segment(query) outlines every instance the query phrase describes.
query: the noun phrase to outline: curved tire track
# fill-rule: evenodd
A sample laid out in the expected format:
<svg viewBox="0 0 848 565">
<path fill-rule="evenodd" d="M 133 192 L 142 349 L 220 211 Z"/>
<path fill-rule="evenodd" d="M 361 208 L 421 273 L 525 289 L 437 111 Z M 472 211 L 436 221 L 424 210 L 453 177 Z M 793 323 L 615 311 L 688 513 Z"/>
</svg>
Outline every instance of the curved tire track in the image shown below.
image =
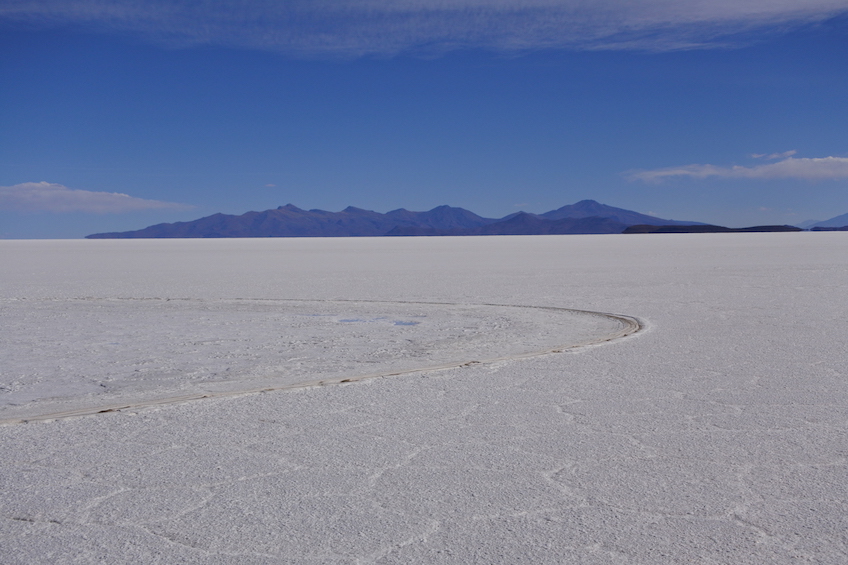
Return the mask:
<svg viewBox="0 0 848 565">
<path fill-rule="evenodd" d="M 0 419 L 0 424 L 5 425 L 48 421 L 130 410 L 134 410 L 206 399 L 231 397 L 314 387 L 347 384 L 372 379 L 444 370 L 476 365 L 482 365 L 511 360 L 517 360 L 570 351 L 620 340 L 636 334 L 644 329 L 644 324 L 636 318 L 624 315 L 586 310 L 559 307 L 486 303 L 472 304 L 419 301 L 388 301 L 341 299 L 327 300 L 305 299 L 251 299 L 237 298 L 230 301 L 275 302 L 312 302 L 398 304 L 450 306 L 489 306 L 493 307 L 535 309 L 602 317 L 616 321 L 622 326 L 619 330 L 611 334 L 577 343 L 572 343 L 545 349 L 516 354 L 481 359 L 466 360 L 397 371 L 388 371 L 364 374 L 359 376 L 318 379 L 276 386 L 248 387 L 243 389 L 168 396 L 156 399 L 121 403 L 107 403 L 100 406 L 53 412 L 18 418 Z M 188 298 L 124 298 L 118 300 L 181 300 L 192 301 L 200 299 Z"/>
</svg>

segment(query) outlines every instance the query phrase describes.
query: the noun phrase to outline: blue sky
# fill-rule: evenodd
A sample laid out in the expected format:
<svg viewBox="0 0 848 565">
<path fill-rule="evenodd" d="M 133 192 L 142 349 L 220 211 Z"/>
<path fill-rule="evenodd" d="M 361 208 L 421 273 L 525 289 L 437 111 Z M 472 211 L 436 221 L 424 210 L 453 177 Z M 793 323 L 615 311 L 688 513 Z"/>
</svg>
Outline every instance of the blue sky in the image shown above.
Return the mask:
<svg viewBox="0 0 848 565">
<path fill-rule="evenodd" d="M 522 210 L 539 213 L 586 198 L 666 218 L 694 220 L 732 226 L 824 220 L 848 211 L 848 0 L 809 0 L 800 8 L 789 0 L 680 1 L 570 0 L 343 0 L 271 2 L 81 0 L 77 2 L 0 0 L 0 183 L 0 238 L 80 237 L 95 232 L 137 229 L 156 223 L 192 219 L 218 212 L 237 214 L 289 204 L 337 211 L 349 205 L 385 212 L 400 207 L 421 211 L 446 203 L 494 218 Z"/>
</svg>

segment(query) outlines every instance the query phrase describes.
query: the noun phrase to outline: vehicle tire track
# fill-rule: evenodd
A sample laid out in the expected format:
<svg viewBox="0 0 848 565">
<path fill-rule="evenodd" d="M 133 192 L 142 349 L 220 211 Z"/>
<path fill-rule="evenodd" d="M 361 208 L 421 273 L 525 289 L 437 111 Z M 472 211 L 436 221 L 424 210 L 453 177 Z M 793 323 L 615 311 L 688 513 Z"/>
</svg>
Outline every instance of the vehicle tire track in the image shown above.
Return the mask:
<svg viewBox="0 0 848 565">
<path fill-rule="evenodd" d="M 505 308 L 535 309 L 601 317 L 618 322 L 618 331 L 585 341 L 521 353 L 478 359 L 469 359 L 402 370 L 373 372 L 351 377 L 317 379 L 275 386 L 248 387 L 232 390 L 203 392 L 166 396 L 134 402 L 113 402 L 91 407 L 62 411 L 56 411 L 23 417 L 0 419 L 0 426 L 33 422 L 41 422 L 129 410 L 136 410 L 213 398 L 222 398 L 353 383 L 374 379 L 437 371 L 537 357 L 545 355 L 569 352 L 579 349 L 613 342 L 635 335 L 644 329 L 644 324 L 637 318 L 625 315 L 562 307 L 484 303 L 453 303 L 422 301 L 395 301 L 336 299 L 321 300 L 313 299 L 270 299 L 234 298 L 221 301 L 354 303 L 454 306 L 485 306 Z M 115 298 L 119 300 L 205 301 L 197 298 Z M 68 300 L 103 300 L 103 298 L 83 297 Z"/>
</svg>

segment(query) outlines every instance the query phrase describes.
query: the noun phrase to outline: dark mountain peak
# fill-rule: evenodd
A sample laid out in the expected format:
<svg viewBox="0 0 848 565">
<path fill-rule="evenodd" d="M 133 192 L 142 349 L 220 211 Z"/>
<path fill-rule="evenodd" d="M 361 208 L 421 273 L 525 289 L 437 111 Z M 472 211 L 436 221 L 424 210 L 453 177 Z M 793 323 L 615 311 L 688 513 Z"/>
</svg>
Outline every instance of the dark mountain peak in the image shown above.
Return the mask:
<svg viewBox="0 0 848 565">
<path fill-rule="evenodd" d="M 425 212 L 414 212 L 402 208 L 388 212 L 385 216 L 397 222 L 397 226 L 405 228 L 399 231 L 406 235 L 413 233 L 406 228 L 416 226 L 430 230 L 445 230 L 472 229 L 498 220 L 483 218 L 463 208 L 441 205 Z"/>
<path fill-rule="evenodd" d="M 294 212 L 305 212 L 305 211 L 290 203 L 283 206 L 281 206 L 276 209 L 279 210 L 286 210 Z"/>
<path fill-rule="evenodd" d="M 372 212 L 367 210 L 352 206 L 348 206 L 341 212 L 348 213 L 355 213 Z"/>
<path fill-rule="evenodd" d="M 531 221 L 539 218 L 535 214 L 529 213 L 525 211 L 520 211 L 505 217 L 500 222 L 526 222 Z"/>
<path fill-rule="evenodd" d="M 473 213 L 463 208 L 448 206 L 450 205 L 441 205 L 430 210 L 424 213 L 434 215 L 442 215 L 467 216 L 480 217 Z"/>
<path fill-rule="evenodd" d="M 541 214 L 541 217 L 551 220 L 570 218 L 585 218 L 592 217 L 609 218 L 626 225 L 696 225 L 700 222 L 674 221 L 632 211 L 603 204 L 593 200 L 583 200 L 574 204 L 564 206 L 558 209 Z"/>
<path fill-rule="evenodd" d="M 590 199 L 585 199 L 573 204 L 565 206 L 541 215 L 545 217 L 551 217 L 555 215 L 562 217 L 585 217 L 588 215 L 598 215 L 597 212 L 629 212 L 629 211 L 605 205 Z"/>
</svg>

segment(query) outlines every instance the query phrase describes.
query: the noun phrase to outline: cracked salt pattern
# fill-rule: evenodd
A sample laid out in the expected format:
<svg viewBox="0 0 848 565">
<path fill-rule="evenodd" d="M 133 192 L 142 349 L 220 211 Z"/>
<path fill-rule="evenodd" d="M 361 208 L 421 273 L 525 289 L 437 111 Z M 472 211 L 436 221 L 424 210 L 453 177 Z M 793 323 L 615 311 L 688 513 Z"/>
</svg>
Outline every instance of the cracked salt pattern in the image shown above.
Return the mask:
<svg viewBox="0 0 848 565">
<path fill-rule="evenodd" d="M 353 384 L 211 400 L 33 424 L 0 426 L 0 548 L 3 563 L 534 563 L 765 563 L 848 563 L 848 406 L 845 281 L 848 274 L 848 238 L 842 233 L 619 236 L 111 242 L 0 242 L 2 296 L 35 299 L 80 297 L 185 296 L 214 301 L 236 297 L 528 304 L 624 313 L 646 320 L 649 329 L 633 338 L 576 352 L 373 380 Z"/>
</svg>

